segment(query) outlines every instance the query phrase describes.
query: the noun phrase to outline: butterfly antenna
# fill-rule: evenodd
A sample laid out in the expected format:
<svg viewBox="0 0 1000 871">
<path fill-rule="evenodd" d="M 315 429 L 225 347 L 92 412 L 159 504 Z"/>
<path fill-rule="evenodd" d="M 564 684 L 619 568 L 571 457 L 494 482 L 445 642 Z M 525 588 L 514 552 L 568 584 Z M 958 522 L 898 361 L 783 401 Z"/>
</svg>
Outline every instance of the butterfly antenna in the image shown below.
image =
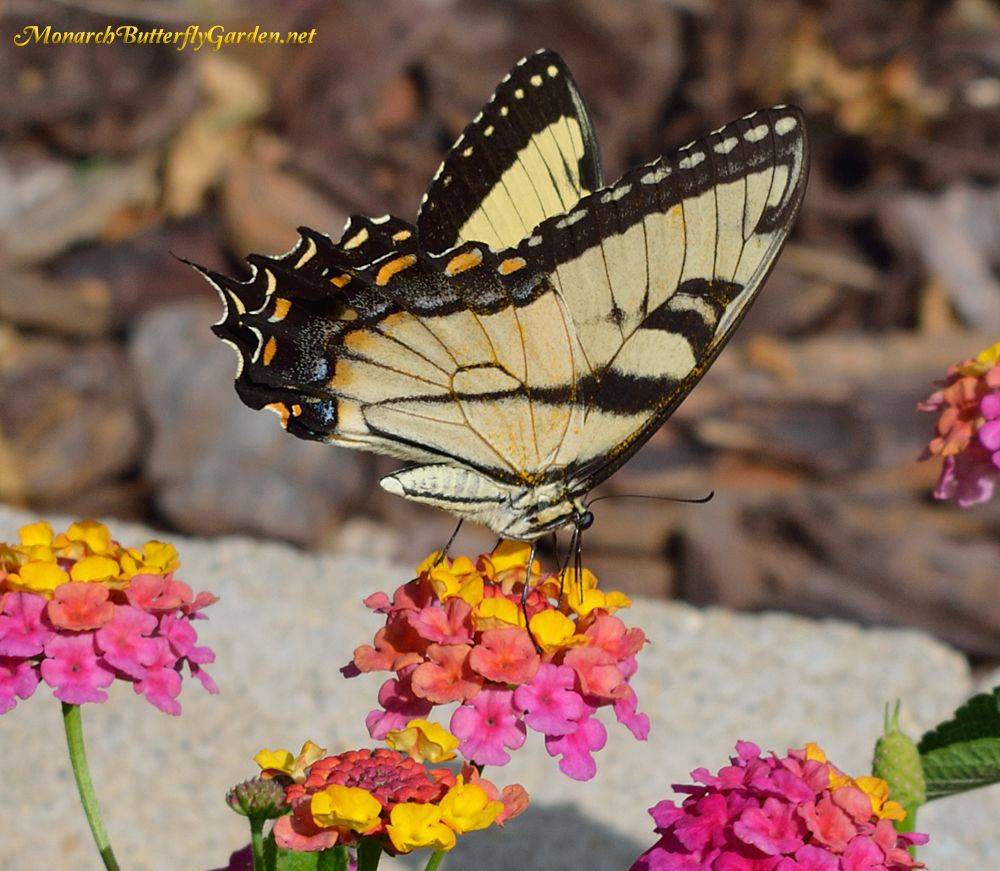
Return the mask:
<svg viewBox="0 0 1000 871">
<path fill-rule="evenodd" d="M 689 504 L 705 504 L 711 501 L 715 495 L 714 489 L 706 495 L 701 497 L 677 497 L 643 494 L 612 494 L 598 497 L 591 500 L 586 504 L 588 508 L 595 503 L 611 499 L 644 499 Z"/>
</svg>

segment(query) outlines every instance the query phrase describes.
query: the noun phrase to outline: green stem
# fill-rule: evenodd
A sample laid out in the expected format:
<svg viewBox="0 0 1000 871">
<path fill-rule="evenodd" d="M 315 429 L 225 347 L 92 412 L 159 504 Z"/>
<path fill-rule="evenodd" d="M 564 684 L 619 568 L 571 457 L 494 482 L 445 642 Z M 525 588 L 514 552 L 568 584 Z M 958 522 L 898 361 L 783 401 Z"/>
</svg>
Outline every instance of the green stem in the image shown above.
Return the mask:
<svg viewBox="0 0 1000 871">
<path fill-rule="evenodd" d="M 120 867 L 112 850 L 108 836 L 102 820 L 89 770 L 83 736 L 80 706 L 63 702 L 62 707 L 63 718 L 70 760 L 80 799 L 92 833 L 93 838 L 107 871 L 120 871 Z"/>
<path fill-rule="evenodd" d="M 430 858 L 425 868 L 425 871 L 437 871 L 446 855 L 444 851 L 436 850 Z"/>
<path fill-rule="evenodd" d="M 273 827 L 264 842 L 264 868 L 268 871 L 276 871 L 277 863 L 277 847 L 274 836 Z"/>
<path fill-rule="evenodd" d="M 382 851 L 382 845 L 374 838 L 363 838 L 359 840 L 357 851 L 357 871 L 377 871 Z"/>
<path fill-rule="evenodd" d="M 254 871 L 268 871 L 268 867 L 264 855 L 264 841 L 263 834 L 264 818 L 255 816 L 248 817 L 251 833 L 251 840 L 253 863 L 253 867 Z"/>
<path fill-rule="evenodd" d="M 317 855 L 316 871 L 347 871 L 348 867 L 348 853 L 346 847 L 340 846 L 336 846 L 322 851 Z"/>
</svg>

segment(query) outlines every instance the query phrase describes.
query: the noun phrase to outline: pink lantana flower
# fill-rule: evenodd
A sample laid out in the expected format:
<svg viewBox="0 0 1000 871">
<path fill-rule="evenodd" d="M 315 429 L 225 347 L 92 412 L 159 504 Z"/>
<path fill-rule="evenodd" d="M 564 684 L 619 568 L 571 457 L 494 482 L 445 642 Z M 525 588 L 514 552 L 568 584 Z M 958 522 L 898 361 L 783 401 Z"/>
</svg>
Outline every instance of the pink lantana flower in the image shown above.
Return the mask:
<svg viewBox="0 0 1000 871">
<path fill-rule="evenodd" d="M 939 413 L 935 438 L 930 441 L 921 458 L 942 457 L 942 468 L 934 493 L 935 498 L 945 500 L 954 498 L 962 508 L 990 500 L 1000 479 L 1000 342 L 981 352 L 977 357 L 951 367 L 939 389 L 917 407 L 921 410 Z"/>
<path fill-rule="evenodd" d="M 412 685 L 414 693 L 418 696 L 436 704 L 446 704 L 471 698 L 479 692 L 483 682 L 481 677 L 473 672 L 467 662 L 471 647 L 464 644 L 441 645 L 432 643 L 427 650 L 427 660 L 415 669 L 412 676 Z"/>
<path fill-rule="evenodd" d="M 115 614 L 115 605 L 109 601 L 110 593 L 108 589 L 100 584 L 72 582 L 64 584 L 55 590 L 53 600 L 47 605 L 47 614 L 51 623 L 59 629 L 70 630 L 96 630 L 112 620 Z"/>
<path fill-rule="evenodd" d="M 143 662 L 152 660 L 155 656 L 154 644 L 151 636 L 158 623 L 156 616 L 130 606 L 122 606 L 117 609 L 114 617 L 97 632 L 96 639 L 106 661 L 114 667 L 133 678 L 140 679 L 146 674 Z"/>
<path fill-rule="evenodd" d="M 104 689 L 117 679 L 133 684 L 138 692 L 160 709 L 176 715 L 181 710 L 177 700 L 185 667 L 210 693 L 218 690 L 204 666 L 215 659 L 210 648 L 198 645 L 194 621 L 206 619 L 202 611 L 217 600 L 211 593 L 194 594 L 190 587 L 172 576 L 180 564 L 174 547 L 150 540 L 140 548 L 123 548 L 104 525 L 91 520 L 74 523 L 58 535 L 45 521 L 20 528 L 18 545 L 0 544 L 0 713 L 13 707 L 15 697 L 26 698 L 41 677 L 66 703 L 103 702 L 108 697 Z"/>
<path fill-rule="evenodd" d="M 5 599 L 3 611 L 0 615 L 0 656 L 9 657 L 32 657 L 41 653 L 45 645 L 54 634 L 54 630 L 45 617 L 46 602 L 42 597 L 28 593 L 9 593 Z"/>
<path fill-rule="evenodd" d="M 650 720 L 638 711 L 638 701 L 630 682 L 638 667 L 637 655 L 647 640 L 642 630 L 629 627 L 613 613 L 631 604 L 624 594 L 599 590 L 596 578 L 588 570 L 566 572 L 563 576 L 542 573 L 538 561 L 528 568 L 529 545 L 507 541 L 474 561 L 462 556 L 451 560 L 432 553 L 417 570 L 417 577 L 398 587 L 392 596 L 378 592 L 365 599 L 366 605 L 385 619 L 372 644 L 360 646 L 343 672 L 348 678 L 364 672 L 392 671 L 399 683 L 386 682 L 379 694 L 381 707 L 366 718 L 371 736 L 381 738 L 438 705 L 461 702 L 452 719 L 453 732 L 461 738 L 460 752 L 477 763 L 504 764 L 523 742 L 528 726 L 544 735 L 551 755 L 560 757 L 560 768 L 570 776 L 585 779 L 595 774 L 593 753 L 607 741 L 605 729 L 591 714 L 608 707 L 638 740 L 646 740 Z M 425 702 L 419 713 L 413 702 Z"/>
<path fill-rule="evenodd" d="M 46 658 L 41 662 L 41 675 L 45 682 L 54 689 L 54 695 L 62 701 L 71 704 L 81 704 L 87 702 L 104 702 L 107 698 L 107 693 L 102 691 L 115 680 L 115 673 L 100 661 L 92 634 L 84 634 L 73 636 L 56 636 L 47 643 L 45 649 Z"/>
<path fill-rule="evenodd" d="M 504 628 L 487 630 L 482 633 L 479 644 L 472 650 L 469 660 L 470 666 L 488 680 L 501 684 L 522 685 L 533 679 L 540 668 L 541 660 L 527 631 L 519 627 Z"/>
<path fill-rule="evenodd" d="M 559 736 L 548 735 L 545 740 L 546 750 L 551 757 L 560 756 L 559 767 L 564 774 L 576 780 L 590 780 L 596 773 L 596 763 L 592 754 L 605 746 L 607 739 L 606 727 L 594 717 L 588 716 L 577 722 L 575 731 Z"/>
<path fill-rule="evenodd" d="M 479 765 L 503 765 L 511 760 L 507 749 L 516 750 L 523 745 L 526 735 L 524 723 L 517 715 L 513 706 L 513 691 L 500 689 L 483 689 L 469 701 L 459 707 L 454 713 L 450 722 L 450 731 L 461 740 L 459 748 L 465 758 Z"/>
<path fill-rule="evenodd" d="M 371 736 L 377 740 L 383 740 L 390 731 L 404 728 L 410 720 L 426 718 L 433 706 L 431 702 L 414 694 L 410 681 L 413 669 L 412 665 L 408 671 L 401 674 L 399 678 L 385 681 L 379 691 L 378 700 L 381 708 L 370 712 L 366 718 L 366 725 Z"/>
<path fill-rule="evenodd" d="M 181 676 L 174 666 L 178 657 L 172 652 L 168 641 L 164 636 L 151 639 L 150 657 L 144 664 L 144 673 L 142 678 L 134 684 L 135 692 L 142 695 L 152 704 L 166 713 L 176 716 L 180 714 L 180 704 L 175 700 L 181 689 Z"/>
<path fill-rule="evenodd" d="M 579 721 L 591 710 L 575 690 L 576 674 L 571 667 L 546 664 L 540 668 L 532 681 L 518 688 L 514 696 L 515 705 L 525 713 L 525 723 L 536 731 L 553 736 L 566 735 L 577 730 Z"/>
<path fill-rule="evenodd" d="M 706 768 L 692 771 L 693 785 L 675 785 L 675 791 L 688 795 L 680 805 L 665 799 L 649 810 L 661 839 L 634 862 L 631 871 L 678 871 L 682 869 L 724 871 L 901 871 L 924 867 L 910 856 L 907 847 L 927 842 L 925 834 L 898 834 L 892 821 L 906 816 L 900 805 L 888 799 L 888 784 L 874 777 L 850 778 L 834 767 L 816 745 L 789 751 L 786 757 L 762 756 L 759 747 L 748 742 L 739 742 L 736 756 L 714 776 Z"/>
<path fill-rule="evenodd" d="M 16 706 L 18 698 L 25 700 L 33 694 L 39 682 L 38 668 L 21 659 L 12 657 L 0 656 L 0 714 L 6 713 Z"/>
</svg>

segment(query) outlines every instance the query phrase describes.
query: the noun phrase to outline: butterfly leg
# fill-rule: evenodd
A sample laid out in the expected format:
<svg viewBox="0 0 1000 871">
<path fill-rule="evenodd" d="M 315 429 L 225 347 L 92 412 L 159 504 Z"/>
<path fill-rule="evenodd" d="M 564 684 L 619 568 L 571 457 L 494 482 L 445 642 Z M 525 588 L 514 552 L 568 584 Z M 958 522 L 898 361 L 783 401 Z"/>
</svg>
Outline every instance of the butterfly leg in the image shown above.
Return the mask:
<svg viewBox="0 0 1000 871">
<path fill-rule="evenodd" d="M 521 609 L 525 617 L 527 631 L 537 649 L 541 650 L 528 625 L 527 604 L 527 599 L 531 589 L 531 581 L 532 567 L 535 560 L 537 549 L 537 540 L 532 542 L 527 563 L 525 570 L 525 577 L 521 595 Z"/>
<path fill-rule="evenodd" d="M 460 519 L 457 524 L 433 565 L 432 568 L 436 567 L 446 559 L 451 548 L 464 522 L 464 519 Z"/>
</svg>

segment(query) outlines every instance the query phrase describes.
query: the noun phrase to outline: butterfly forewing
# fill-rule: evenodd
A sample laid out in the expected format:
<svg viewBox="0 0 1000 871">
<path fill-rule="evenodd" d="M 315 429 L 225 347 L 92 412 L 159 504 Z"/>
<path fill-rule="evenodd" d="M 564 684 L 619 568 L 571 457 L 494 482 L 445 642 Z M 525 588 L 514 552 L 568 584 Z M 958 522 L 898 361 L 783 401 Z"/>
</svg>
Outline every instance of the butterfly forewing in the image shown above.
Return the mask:
<svg viewBox="0 0 1000 871">
<path fill-rule="evenodd" d="M 542 50 L 518 62 L 474 121 L 467 126 L 436 173 L 421 206 L 418 223 L 421 245 L 429 252 L 440 252 L 466 241 L 478 241 L 497 249 L 512 247 L 546 218 L 568 211 L 580 198 L 602 186 L 599 150 L 586 107 L 574 81 L 561 58 L 553 52 Z"/>
<path fill-rule="evenodd" d="M 806 176 L 806 142 L 802 116 L 797 110 L 779 107 L 744 118 L 670 156 L 631 171 L 610 188 L 582 199 L 571 213 L 547 221 L 517 247 L 520 254 L 533 257 L 548 272 L 570 311 L 587 365 L 578 389 L 586 415 L 580 455 L 560 457 L 574 479 L 573 489 L 588 490 L 614 470 L 661 424 L 709 367 L 759 291 L 791 227 L 803 193 Z"/>
</svg>

